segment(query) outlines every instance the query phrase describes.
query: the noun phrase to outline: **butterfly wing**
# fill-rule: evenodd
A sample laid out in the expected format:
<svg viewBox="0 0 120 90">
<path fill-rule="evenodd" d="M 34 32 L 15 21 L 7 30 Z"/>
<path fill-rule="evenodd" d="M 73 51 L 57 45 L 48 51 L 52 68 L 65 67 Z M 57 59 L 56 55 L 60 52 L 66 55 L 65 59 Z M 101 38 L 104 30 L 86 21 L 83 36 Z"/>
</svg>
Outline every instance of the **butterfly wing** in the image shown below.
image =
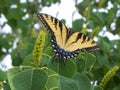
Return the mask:
<svg viewBox="0 0 120 90">
<path fill-rule="evenodd" d="M 85 49 L 89 51 L 92 51 L 99 50 L 99 48 L 95 42 L 87 36 L 85 34 L 78 32 L 76 32 L 71 35 L 66 43 L 65 48 L 65 50 L 69 51 L 73 51 L 77 49 L 81 49 L 79 50 L 84 49 Z"/>
<path fill-rule="evenodd" d="M 45 26 L 50 33 L 52 33 L 53 37 L 57 38 L 56 39 L 56 41 L 59 47 L 62 47 L 60 48 L 64 47 L 67 35 L 67 28 L 66 27 L 62 22 L 55 18 L 49 15 L 45 14 L 38 14 L 38 17 Z"/>
</svg>

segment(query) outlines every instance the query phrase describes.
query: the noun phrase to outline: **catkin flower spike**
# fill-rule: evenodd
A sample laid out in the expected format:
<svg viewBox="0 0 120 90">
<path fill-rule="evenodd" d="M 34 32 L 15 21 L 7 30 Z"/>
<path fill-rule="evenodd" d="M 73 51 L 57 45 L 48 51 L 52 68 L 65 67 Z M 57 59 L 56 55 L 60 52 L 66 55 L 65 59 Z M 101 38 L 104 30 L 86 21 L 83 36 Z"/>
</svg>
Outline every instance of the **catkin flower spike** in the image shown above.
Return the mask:
<svg viewBox="0 0 120 90">
<path fill-rule="evenodd" d="M 3 88 L 3 84 L 0 80 L 0 90 Z"/>
<path fill-rule="evenodd" d="M 104 76 L 99 85 L 102 87 L 104 87 L 113 75 L 119 70 L 119 66 L 115 66 L 107 72 Z"/>
<path fill-rule="evenodd" d="M 42 55 L 42 51 L 44 46 L 45 40 L 45 33 L 42 31 L 41 31 L 38 36 L 36 40 L 36 41 L 33 51 L 32 56 L 33 54 L 33 65 L 37 67 L 39 67 L 41 61 Z"/>
</svg>

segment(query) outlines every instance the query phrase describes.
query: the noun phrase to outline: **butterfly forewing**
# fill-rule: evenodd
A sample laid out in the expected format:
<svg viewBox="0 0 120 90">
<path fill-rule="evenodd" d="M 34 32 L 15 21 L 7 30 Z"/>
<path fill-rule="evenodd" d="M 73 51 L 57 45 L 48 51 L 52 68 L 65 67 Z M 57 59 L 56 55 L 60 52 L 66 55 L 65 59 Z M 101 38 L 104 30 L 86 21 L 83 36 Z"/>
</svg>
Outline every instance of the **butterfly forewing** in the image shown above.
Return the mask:
<svg viewBox="0 0 120 90">
<path fill-rule="evenodd" d="M 66 35 L 67 37 L 66 33 L 67 35 L 66 27 L 62 22 L 55 18 L 49 15 L 45 14 L 38 14 L 38 17 L 45 26 L 47 29 L 47 30 L 51 32 L 55 38 L 57 42 L 57 43 L 61 48 L 65 46 L 64 45 L 66 41 Z"/>
</svg>

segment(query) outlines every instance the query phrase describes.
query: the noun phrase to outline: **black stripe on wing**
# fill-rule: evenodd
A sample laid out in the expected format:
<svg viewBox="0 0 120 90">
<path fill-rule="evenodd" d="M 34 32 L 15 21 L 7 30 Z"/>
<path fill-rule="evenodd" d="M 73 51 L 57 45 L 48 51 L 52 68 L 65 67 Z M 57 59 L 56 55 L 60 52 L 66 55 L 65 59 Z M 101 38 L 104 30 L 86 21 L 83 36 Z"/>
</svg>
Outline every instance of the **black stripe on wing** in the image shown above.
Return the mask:
<svg viewBox="0 0 120 90">
<path fill-rule="evenodd" d="M 42 14 L 37 14 L 38 17 L 43 24 L 46 28 L 48 31 L 48 32 L 52 32 L 52 30 L 44 18 Z M 47 19 L 48 17 L 48 15 L 44 14 L 46 17 Z M 52 18 L 51 19 L 52 21 Z"/>
<path fill-rule="evenodd" d="M 62 31 L 63 27 L 62 29 L 63 25 L 61 21 L 60 21 L 56 18 L 46 14 L 40 13 L 42 14 L 37 14 L 37 15 L 40 20 L 44 25 L 44 26 L 47 28 L 48 32 L 53 32 L 53 29 L 57 29 L 57 24 L 59 24 L 59 28 L 62 33 Z M 52 22 L 55 28 L 51 28 L 49 24 L 50 23 L 47 23 L 46 19 L 48 19 L 49 17 L 51 21 L 50 22 L 51 24 Z M 45 15 L 45 19 L 44 17 Z M 65 27 L 66 27 L 66 26 L 65 25 Z"/>
<path fill-rule="evenodd" d="M 100 49 L 99 46 L 96 45 L 96 46 L 86 48 L 82 49 L 82 51 L 85 50 L 89 52 L 96 51 Z"/>
</svg>

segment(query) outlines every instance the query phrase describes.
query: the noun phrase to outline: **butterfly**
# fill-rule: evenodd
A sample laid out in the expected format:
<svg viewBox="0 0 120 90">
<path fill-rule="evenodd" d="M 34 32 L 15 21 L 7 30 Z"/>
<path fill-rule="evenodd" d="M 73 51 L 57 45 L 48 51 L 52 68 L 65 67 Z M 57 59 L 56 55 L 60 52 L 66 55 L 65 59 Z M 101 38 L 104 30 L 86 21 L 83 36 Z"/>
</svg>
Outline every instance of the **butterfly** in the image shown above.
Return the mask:
<svg viewBox="0 0 120 90">
<path fill-rule="evenodd" d="M 81 51 L 82 50 L 84 49 L 88 51 L 92 51 L 99 50 L 99 48 L 97 44 L 96 44 L 94 40 L 93 40 L 89 37 L 82 33 L 78 32 L 74 32 L 70 29 L 65 26 L 61 21 L 54 17 L 50 15 L 42 13 L 41 13 L 37 15 L 40 20 L 46 28 L 49 33 L 50 31 L 51 37 L 51 44 L 53 48 L 53 50 L 55 53 L 55 57 L 57 57 L 64 60 L 72 58 L 77 56 Z"/>
</svg>

